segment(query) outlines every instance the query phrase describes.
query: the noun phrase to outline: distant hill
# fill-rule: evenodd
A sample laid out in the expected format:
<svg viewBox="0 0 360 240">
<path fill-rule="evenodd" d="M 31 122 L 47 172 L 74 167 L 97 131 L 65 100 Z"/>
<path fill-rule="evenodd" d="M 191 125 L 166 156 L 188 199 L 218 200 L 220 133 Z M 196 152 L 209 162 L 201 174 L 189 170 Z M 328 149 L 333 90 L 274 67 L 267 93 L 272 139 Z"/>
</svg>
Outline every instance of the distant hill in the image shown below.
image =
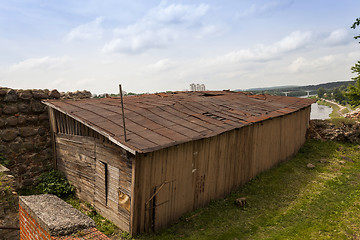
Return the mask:
<svg viewBox="0 0 360 240">
<path fill-rule="evenodd" d="M 290 85 L 288 86 L 278 86 L 272 87 L 256 88 L 247 89 L 244 91 L 258 91 L 273 90 L 283 89 L 296 88 L 300 86 L 294 86 Z M 239 90 L 234 90 L 237 91 L 241 91 Z"/>
<path fill-rule="evenodd" d="M 345 88 L 349 85 L 355 83 L 355 81 L 339 81 L 335 82 L 332 82 L 314 85 L 298 86 L 281 86 L 273 87 L 255 88 L 243 90 L 234 90 L 237 91 L 246 91 L 256 93 L 265 93 L 273 95 L 284 95 L 283 91 L 284 92 L 289 92 L 287 96 L 303 96 L 307 94 L 306 90 L 307 91 L 311 91 L 310 92 L 311 95 L 317 93 L 317 89 L 321 88 L 328 89 L 341 88 Z"/>
</svg>

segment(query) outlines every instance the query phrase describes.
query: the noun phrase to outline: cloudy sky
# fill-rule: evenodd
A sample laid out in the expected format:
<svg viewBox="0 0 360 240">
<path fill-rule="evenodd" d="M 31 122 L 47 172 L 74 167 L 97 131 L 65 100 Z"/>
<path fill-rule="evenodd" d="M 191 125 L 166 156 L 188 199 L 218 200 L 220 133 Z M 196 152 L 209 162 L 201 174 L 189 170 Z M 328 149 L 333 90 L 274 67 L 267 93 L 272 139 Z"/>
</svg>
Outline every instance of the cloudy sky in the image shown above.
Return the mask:
<svg viewBox="0 0 360 240">
<path fill-rule="evenodd" d="M 105 0 L 60 0 L 56 1 L 40 0 L 0 1 L 0 86 L 16 88 L 56 88 L 62 91 L 89 90 L 94 93 L 116 93 L 120 82 L 126 91 L 138 93 L 188 89 L 191 82 L 205 84 L 208 90 L 241 89 L 269 86 L 318 84 L 331 81 L 350 80 L 353 75 L 350 68 L 360 57 L 360 45 L 352 38 L 360 29 L 354 30 L 350 28 L 355 19 L 360 16 L 360 0 L 281 0 L 161 1 L 146 0 L 141 1 Z"/>
</svg>

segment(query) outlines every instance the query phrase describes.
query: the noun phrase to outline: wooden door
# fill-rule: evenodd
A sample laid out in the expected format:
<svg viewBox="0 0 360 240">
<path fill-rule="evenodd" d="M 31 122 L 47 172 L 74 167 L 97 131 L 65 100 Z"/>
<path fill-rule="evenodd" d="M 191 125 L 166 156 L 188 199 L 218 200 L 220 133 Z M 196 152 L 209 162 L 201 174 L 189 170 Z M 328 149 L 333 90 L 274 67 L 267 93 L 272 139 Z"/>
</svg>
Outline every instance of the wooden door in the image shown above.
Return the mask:
<svg viewBox="0 0 360 240">
<path fill-rule="evenodd" d="M 176 188 L 176 181 L 167 181 L 160 185 L 155 188 L 155 195 L 153 203 L 153 227 L 155 231 L 160 229 L 166 226 L 173 221 L 172 217 L 174 214 L 175 209 L 174 208 L 175 204 Z"/>
<path fill-rule="evenodd" d="M 101 161 L 97 160 L 96 159 L 95 176 L 95 194 L 94 192 L 95 198 L 95 203 L 99 203 L 102 205 L 106 206 L 107 204 L 107 191 L 108 185 L 107 187 L 108 182 L 107 177 L 107 164 Z"/>
</svg>

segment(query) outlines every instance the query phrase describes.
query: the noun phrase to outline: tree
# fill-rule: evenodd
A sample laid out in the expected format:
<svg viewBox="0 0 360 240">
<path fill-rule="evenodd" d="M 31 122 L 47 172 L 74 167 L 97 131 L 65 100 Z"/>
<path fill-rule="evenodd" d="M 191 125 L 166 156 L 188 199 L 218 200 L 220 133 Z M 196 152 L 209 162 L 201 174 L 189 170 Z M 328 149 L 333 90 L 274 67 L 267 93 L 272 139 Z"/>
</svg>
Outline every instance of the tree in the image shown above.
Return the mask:
<svg viewBox="0 0 360 240">
<path fill-rule="evenodd" d="M 356 85 L 349 85 L 348 88 L 348 92 L 346 94 L 349 100 L 349 103 L 354 106 L 356 106 L 360 105 L 360 80 L 357 80 L 355 84 Z M 356 77 L 359 78 L 359 77 L 360 76 Z"/>
<path fill-rule="evenodd" d="M 335 88 L 333 91 L 333 96 L 336 102 L 341 103 L 345 100 L 345 97 L 342 91 L 341 92 L 339 88 Z"/>
<path fill-rule="evenodd" d="M 355 85 L 349 85 L 348 87 L 348 91 L 346 94 L 346 95 L 349 99 L 350 104 L 353 105 L 360 105 L 360 61 L 359 61 L 354 65 L 356 66 L 351 67 L 352 73 L 354 73 L 358 75 L 352 79 L 356 81 Z M 356 29 L 360 24 L 360 18 L 357 18 L 356 20 L 351 27 L 351 28 Z M 353 37 L 356 39 L 358 39 L 360 38 L 360 34 Z"/>
<path fill-rule="evenodd" d="M 360 18 L 357 18 L 356 20 L 351 27 L 352 29 L 356 29 L 356 27 L 360 25 Z M 360 33 L 359 35 L 353 37 L 356 39 L 360 38 Z"/>
<path fill-rule="evenodd" d="M 319 98 L 323 98 L 325 93 L 326 93 L 326 90 L 323 88 L 321 87 L 317 89 L 317 94 Z"/>
</svg>

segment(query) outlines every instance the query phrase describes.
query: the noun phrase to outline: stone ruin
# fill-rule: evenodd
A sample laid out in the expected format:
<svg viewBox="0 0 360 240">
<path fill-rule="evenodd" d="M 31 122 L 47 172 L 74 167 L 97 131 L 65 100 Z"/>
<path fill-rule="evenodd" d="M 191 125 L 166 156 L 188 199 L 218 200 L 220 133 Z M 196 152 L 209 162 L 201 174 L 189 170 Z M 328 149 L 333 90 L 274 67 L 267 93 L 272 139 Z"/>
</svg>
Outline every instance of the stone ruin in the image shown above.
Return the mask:
<svg viewBox="0 0 360 240">
<path fill-rule="evenodd" d="M 335 141 L 349 142 L 351 143 L 360 144 L 360 123 L 356 121 L 340 121 L 336 124 L 326 120 L 311 120 L 307 133 L 307 138 L 310 139 L 328 140 Z"/>
<path fill-rule="evenodd" d="M 36 178 L 43 172 L 52 167 L 52 146 L 48 116 L 48 113 L 45 105 L 40 102 L 44 99 L 74 99 L 89 98 L 93 95 L 88 91 L 80 91 L 63 93 L 56 90 L 40 90 L 36 89 L 30 90 L 3 88 L 0 87 L 0 163 L 6 164 L 15 177 L 17 188 L 32 186 Z"/>
</svg>

